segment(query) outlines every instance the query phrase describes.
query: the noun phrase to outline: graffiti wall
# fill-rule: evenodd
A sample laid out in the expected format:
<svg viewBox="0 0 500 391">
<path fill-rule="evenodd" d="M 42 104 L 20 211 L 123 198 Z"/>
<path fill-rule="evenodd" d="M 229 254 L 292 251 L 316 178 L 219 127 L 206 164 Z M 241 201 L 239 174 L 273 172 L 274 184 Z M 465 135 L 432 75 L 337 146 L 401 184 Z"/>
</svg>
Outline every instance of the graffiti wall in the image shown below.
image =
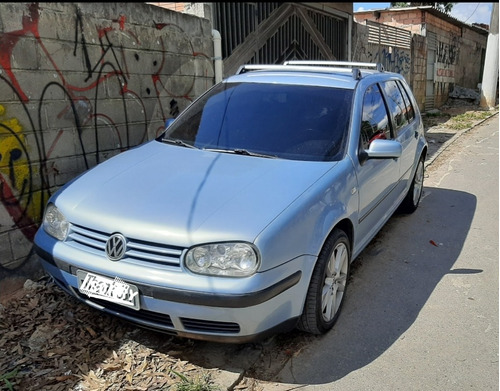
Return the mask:
<svg viewBox="0 0 500 391">
<path fill-rule="evenodd" d="M 196 97 L 214 84 L 212 33 L 209 21 L 142 3 L 0 3 L 0 281 L 13 277 L 35 277 L 41 274 L 32 247 L 33 238 L 39 226 L 48 197 L 59 187 L 82 172 L 119 153 L 153 138 L 161 132 L 166 119 L 174 117 Z"/>
<path fill-rule="evenodd" d="M 411 49 L 403 49 L 398 47 L 381 44 L 368 43 L 368 27 L 362 24 L 354 23 L 353 34 L 353 58 L 355 61 L 375 63 L 381 63 L 387 71 L 399 73 L 410 83 L 411 70 L 412 64 L 411 53 Z"/>
</svg>

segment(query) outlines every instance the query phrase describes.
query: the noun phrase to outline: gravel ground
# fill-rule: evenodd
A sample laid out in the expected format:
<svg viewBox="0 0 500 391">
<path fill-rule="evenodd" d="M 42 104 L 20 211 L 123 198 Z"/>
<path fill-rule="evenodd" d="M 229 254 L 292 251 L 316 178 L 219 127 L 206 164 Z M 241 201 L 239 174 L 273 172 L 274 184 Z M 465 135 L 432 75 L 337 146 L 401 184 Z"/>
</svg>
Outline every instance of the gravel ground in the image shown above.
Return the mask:
<svg viewBox="0 0 500 391">
<path fill-rule="evenodd" d="M 93 309 L 68 296 L 46 278 L 37 282 L 27 281 L 23 289 L 8 298 L 4 296 L 0 306 L 0 390 L 70 390 L 74 391 L 97 390 L 173 390 L 198 391 L 235 390 L 260 391 L 273 376 L 314 337 L 297 332 L 271 338 L 259 344 L 231 345 L 213 344 L 170 336 L 143 330 Z M 459 102 L 453 102 L 437 111 L 423 115 L 429 147 L 428 161 L 433 158 L 459 133 L 465 131 L 498 111 L 485 111 L 476 106 Z M 273 384 L 274 389 L 279 390 L 279 384 Z"/>
</svg>

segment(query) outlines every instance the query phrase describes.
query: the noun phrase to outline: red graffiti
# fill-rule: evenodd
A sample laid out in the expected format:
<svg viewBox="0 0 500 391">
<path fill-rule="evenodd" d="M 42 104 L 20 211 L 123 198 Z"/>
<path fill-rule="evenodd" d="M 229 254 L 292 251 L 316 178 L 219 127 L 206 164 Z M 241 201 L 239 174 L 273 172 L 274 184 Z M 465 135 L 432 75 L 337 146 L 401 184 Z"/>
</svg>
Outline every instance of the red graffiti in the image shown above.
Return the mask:
<svg viewBox="0 0 500 391">
<path fill-rule="evenodd" d="M 171 74 L 166 74 L 168 68 L 165 37 L 158 36 L 160 50 L 153 53 L 159 57 L 154 59 L 150 85 L 145 88 L 147 94 L 152 93 L 151 97 L 156 99 L 156 112 L 151 114 L 149 99 L 147 108 L 144 98 L 144 91 L 136 92 L 129 87 L 130 69 L 136 69 L 128 65 L 132 61 L 151 60 L 150 56 L 141 56 L 140 50 L 132 55 L 113 40 L 117 34 L 127 37 L 138 49 L 141 43 L 135 33 L 127 28 L 127 18 L 124 14 L 113 20 L 114 26 L 95 26 L 95 32 L 101 51 L 99 58 L 94 58 L 88 45 L 96 40 L 88 38 L 88 24 L 84 23 L 82 14 L 76 6 L 75 25 L 75 36 L 73 56 L 81 58 L 82 69 L 71 70 L 71 82 L 66 80 L 67 73 L 62 71 L 54 53 L 61 54 L 56 50 L 47 51 L 39 32 L 40 14 L 39 3 L 26 4 L 28 12 L 23 15 L 21 29 L 0 34 L 0 66 L 4 71 L 0 76 L 0 81 L 10 88 L 23 104 L 26 117 L 26 130 L 34 135 L 34 144 L 24 150 L 24 157 L 31 169 L 37 167 L 38 172 L 28 173 L 26 188 L 16 189 L 14 177 L 9 180 L 0 174 L 0 200 L 15 224 L 28 240 L 32 241 L 37 228 L 39 210 L 30 217 L 29 207 L 33 202 L 32 193 L 40 192 L 43 201 L 55 184 L 55 176 L 68 174 L 57 159 L 61 150 L 63 141 L 68 143 L 68 137 L 72 137 L 76 155 L 83 156 L 84 170 L 97 163 L 113 150 L 124 150 L 145 141 L 148 135 L 147 124 L 153 120 L 148 115 L 161 116 L 161 123 L 183 108 L 174 99 L 182 99 L 186 102 L 192 101 L 196 77 L 194 71 L 191 79 L 183 78 L 183 83 L 169 83 Z M 41 61 L 46 61 L 56 77 L 45 86 L 40 86 L 40 96 L 28 96 L 16 75 L 17 64 L 13 69 L 15 51 L 22 39 L 30 39 L 38 45 Z M 157 30 L 171 28 L 185 35 L 187 54 L 193 57 L 205 57 L 211 66 L 210 57 L 194 50 L 192 42 L 180 27 L 173 24 L 153 24 Z M 111 107 L 101 103 L 102 99 L 99 94 L 108 94 L 111 88 L 123 100 L 123 104 L 114 106 L 112 112 L 105 112 Z M 64 106 L 54 111 L 50 96 L 53 91 L 64 96 Z M 33 105 L 27 106 L 30 101 L 38 103 L 38 113 L 34 113 Z M 74 130 L 68 130 L 68 121 L 74 121 Z M 78 85 L 78 75 L 76 71 L 80 71 L 82 83 Z M 49 172 L 53 177 L 53 183 L 49 183 Z M 51 132 L 47 132 L 46 126 L 51 126 Z M 135 115 L 129 117 L 128 110 Z M 28 152 L 36 155 L 28 157 Z M 144 117 L 137 118 L 140 112 Z M 145 69 L 151 65 L 145 64 Z"/>
</svg>

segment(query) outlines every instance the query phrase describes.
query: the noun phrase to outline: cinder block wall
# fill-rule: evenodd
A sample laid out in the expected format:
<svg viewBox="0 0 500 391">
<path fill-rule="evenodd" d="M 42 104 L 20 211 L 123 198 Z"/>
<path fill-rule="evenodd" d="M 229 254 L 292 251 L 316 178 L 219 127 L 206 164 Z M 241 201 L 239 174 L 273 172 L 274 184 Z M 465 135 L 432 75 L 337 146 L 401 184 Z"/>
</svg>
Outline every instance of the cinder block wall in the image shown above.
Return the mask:
<svg viewBox="0 0 500 391">
<path fill-rule="evenodd" d="M 381 63 L 387 71 L 395 72 L 401 74 L 411 86 L 412 68 L 412 50 L 389 46 L 384 44 L 380 45 L 368 42 L 368 26 L 357 23 L 353 23 L 352 41 L 353 45 L 352 55 L 353 61 L 376 63 Z"/>
<path fill-rule="evenodd" d="M 423 113 L 425 107 L 426 87 L 427 57 L 427 42 L 426 38 L 420 35 L 412 35 L 411 54 L 412 61 L 411 68 L 411 77 L 410 84 L 414 95 L 418 103 L 420 109 Z"/>
<path fill-rule="evenodd" d="M 405 29 L 411 31 L 414 37 L 423 33 L 425 25 L 426 34 L 431 32 L 436 34 L 436 58 L 435 67 L 444 69 L 449 77 L 445 79 L 442 78 L 434 81 L 434 105 L 439 108 L 447 102 L 449 94 L 453 89 L 455 85 L 473 89 L 477 89 L 477 85 L 482 79 L 482 63 L 487 43 L 487 34 L 482 34 L 475 29 L 464 25 L 462 27 L 434 15 L 429 12 L 416 9 L 407 11 L 403 10 L 382 12 L 378 19 L 373 11 L 357 12 L 355 16 L 357 21 L 369 20 Z M 427 57 L 427 53 L 420 49 L 421 44 L 413 39 L 412 56 L 412 65 L 413 71 L 420 72 L 420 68 L 425 67 L 423 56 Z M 425 84 L 420 80 L 420 76 L 412 74 L 411 86 L 419 103 L 425 102 Z M 424 94 L 420 95 L 422 89 Z"/>
<path fill-rule="evenodd" d="M 28 278 L 36 278 L 42 275 L 31 242 L 40 223 L 47 198 L 59 187 L 82 172 L 119 153 L 153 138 L 162 131 L 165 120 L 175 116 L 195 98 L 214 84 L 212 28 L 208 20 L 143 3 L 0 3 L 0 294 Z M 133 187 L 135 178 L 129 178 Z"/>
</svg>

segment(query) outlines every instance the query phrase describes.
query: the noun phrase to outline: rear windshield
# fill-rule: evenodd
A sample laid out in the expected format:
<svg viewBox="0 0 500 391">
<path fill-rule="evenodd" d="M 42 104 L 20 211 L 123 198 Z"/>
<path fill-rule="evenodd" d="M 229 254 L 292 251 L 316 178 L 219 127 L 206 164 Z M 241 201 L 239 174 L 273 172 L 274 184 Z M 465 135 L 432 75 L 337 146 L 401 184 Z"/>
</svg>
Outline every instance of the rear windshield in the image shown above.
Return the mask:
<svg viewBox="0 0 500 391">
<path fill-rule="evenodd" d="M 193 146 L 197 148 L 233 151 L 237 150 L 285 159 L 325 161 L 341 159 L 344 153 L 352 102 L 352 90 L 338 89 L 327 87 L 275 84 L 251 83 L 221 83 L 210 90 L 185 110 L 165 132 L 161 139 L 176 141 L 180 144 Z"/>
</svg>

